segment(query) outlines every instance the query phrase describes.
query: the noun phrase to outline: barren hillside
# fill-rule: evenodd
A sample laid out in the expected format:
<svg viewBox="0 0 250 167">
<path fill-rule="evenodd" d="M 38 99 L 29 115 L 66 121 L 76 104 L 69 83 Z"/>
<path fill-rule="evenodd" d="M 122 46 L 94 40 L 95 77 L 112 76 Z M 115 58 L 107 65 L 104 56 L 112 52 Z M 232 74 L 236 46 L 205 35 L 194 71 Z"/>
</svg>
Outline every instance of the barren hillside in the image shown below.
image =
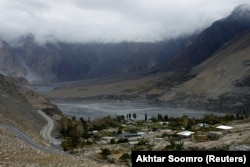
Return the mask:
<svg viewBox="0 0 250 167">
<path fill-rule="evenodd" d="M 22 96 L 20 92 L 18 92 L 17 88 L 14 84 L 9 81 L 2 75 L 0 75 L 0 112 L 1 118 L 0 116 L 1 121 L 5 121 L 7 120 L 14 123 L 24 129 L 27 130 L 27 129 L 33 133 L 37 134 L 38 136 L 40 130 L 46 123 L 46 122 L 36 111 L 26 99 Z"/>
<path fill-rule="evenodd" d="M 186 94 L 190 94 L 205 95 L 212 98 L 215 98 L 222 94 L 229 92 L 232 93 L 242 93 L 249 90 L 249 85 L 242 85 L 242 87 L 237 87 L 236 83 L 240 81 L 250 77 L 250 37 L 250 33 L 246 34 L 245 35 L 232 44 L 227 47 L 226 49 L 219 52 L 213 56 L 208 60 L 193 69 L 193 73 L 197 74 L 197 77 L 187 82 L 182 86 L 181 91 L 185 92 Z"/>
<path fill-rule="evenodd" d="M 177 99 L 181 99 L 187 103 L 195 103 L 200 102 L 205 99 L 204 103 L 208 103 L 212 102 L 218 110 L 223 110 L 223 105 L 229 105 L 232 107 L 240 107 L 242 111 L 247 110 L 249 106 L 249 96 L 250 88 L 249 90 L 250 66 L 250 33 L 246 32 L 229 43 L 222 48 L 208 60 L 202 63 L 193 69 L 191 73 L 197 76 L 192 79 L 178 86 L 178 88 L 167 92 L 162 96 L 162 100 L 167 101 L 172 101 Z"/>
</svg>

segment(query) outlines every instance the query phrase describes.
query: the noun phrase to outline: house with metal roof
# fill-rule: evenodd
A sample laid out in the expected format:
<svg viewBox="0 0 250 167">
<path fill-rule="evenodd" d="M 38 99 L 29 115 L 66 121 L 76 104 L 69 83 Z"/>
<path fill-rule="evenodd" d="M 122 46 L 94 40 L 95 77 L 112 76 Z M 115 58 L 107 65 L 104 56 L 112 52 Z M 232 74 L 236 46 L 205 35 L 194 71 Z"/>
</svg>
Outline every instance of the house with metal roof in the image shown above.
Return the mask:
<svg viewBox="0 0 250 167">
<path fill-rule="evenodd" d="M 128 138 L 126 139 L 132 138 L 141 137 L 145 136 L 145 133 L 144 132 L 140 132 L 138 133 L 123 133 L 118 135 L 118 138 Z"/>
</svg>

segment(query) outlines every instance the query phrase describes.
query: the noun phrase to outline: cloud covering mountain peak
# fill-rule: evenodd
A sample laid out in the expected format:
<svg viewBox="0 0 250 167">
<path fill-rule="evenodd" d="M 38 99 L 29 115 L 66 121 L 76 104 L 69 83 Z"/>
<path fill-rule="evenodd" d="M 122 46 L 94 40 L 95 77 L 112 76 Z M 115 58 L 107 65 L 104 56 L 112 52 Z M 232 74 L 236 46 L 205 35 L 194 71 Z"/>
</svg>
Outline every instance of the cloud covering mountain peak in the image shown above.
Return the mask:
<svg viewBox="0 0 250 167">
<path fill-rule="evenodd" d="M 53 1 L 31 0 L 0 0 L 0 17 L 1 21 L 0 34 L 2 38 L 10 41 L 16 39 L 25 34 L 33 33 L 37 41 L 42 42 L 49 40 L 56 40 L 70 42 L 82 42 L 97 41 L 108 42 L 131 41 L 155 41 L 178 36 L 179 34 L 191 33 L 198 29 L 202 29 L 211 24 L 216 20 L 226 17 L 237 5 L 248 2 L 245 0 L 232 0 L 234 1 L 223 0 L 219 1 L 215 0 L 208 1 L 200 0 L 192 0 L 188 1 L 182 0 L 171 1 L 157 0 L 139 0 L 135 1 L 131 0 L 107 0 L 103 1 L 97 0 L 57 0 Z"/>
</svg>

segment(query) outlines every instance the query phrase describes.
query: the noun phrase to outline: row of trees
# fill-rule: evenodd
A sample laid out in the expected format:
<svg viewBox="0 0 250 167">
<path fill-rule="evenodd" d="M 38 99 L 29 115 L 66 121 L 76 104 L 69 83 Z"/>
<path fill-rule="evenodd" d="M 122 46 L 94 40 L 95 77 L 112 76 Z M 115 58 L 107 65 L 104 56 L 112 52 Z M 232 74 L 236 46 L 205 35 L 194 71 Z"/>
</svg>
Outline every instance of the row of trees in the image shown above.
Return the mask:
<svg viewBox="0 0 250 167">
<path fill-rule="evenodd" d="M 132 119 L 130 118 L 136 119 L 137 117 L 136 113 L 130 114 L 132 113 L 130 113 L 126 115 L 127 119 Z M 131 118 L 131 116 L 132 116 L 132 117 Z"/>
<path fill-rule="evenodd" d="M 91 120 L 85 121 L 83 118 L 77 119 L 75 117 L 71 118 L 63 117 L 60 122 L 61 126 L 61 133 L 64 139 L 62 146 L 65 150 L 70 150 L 76 148 L 80 148 L 87 144 L 91 143 L 85 143 L 92 140 L 85 140 L 90 138 L 94 141 L 99 139 L 101 136 L 98 134 L 95 135 L 88 132 L 95 130 L 100 131 L 109 127 L 118 128 L 117 132 L 111 135 L 116 135 L 122 133 L 121 123 L 125 120 L 125 116 L 118 116 L 114 118 L 108 116 L 101 119 L 90 121 Z M 221 123 L 221 124 L 226 123 L 235 119 L 241 119 L 245 117 L 238 114 L 235 115 L 231 114 L 227 114 L 223 116 L 219 116 L 212 114 L 206 114 L 203 118 L 199 119 L 194 118 L 190 118 L 186 115 L 176 118 L 165 116 L 159 114 L 150 118 L 153 122 L 164 121 L 168 121 L 169 128 L 174 129 L 184 128 L 187 129 L 193 129 L 192 127 L 198 123 L 206 123 L 211 125 Z M 132 118 L 136 119 L 136 113 L 132 114 L 127 114 L 127 118 L 130 119 Z M 148 119 L 145 113 L 145 121 Z"/>
<path fill-rule="evenodd" d="M 168 115 L 162 116 L 164 115 L 158 114 L 156 118 L 156 116 L 153 116 L 151 119 L 154 121 L 168 121 Z M 137 118 L 137 114 L 135 113 L 132 114 L 130 113 L 126 115 L 127 120 L 128 119 L 133 119 L 131 118 L 136 119 Z M 146 121 L 148 120 L 148 116 L 146 113 L 144 119 Z"/>
</svg>

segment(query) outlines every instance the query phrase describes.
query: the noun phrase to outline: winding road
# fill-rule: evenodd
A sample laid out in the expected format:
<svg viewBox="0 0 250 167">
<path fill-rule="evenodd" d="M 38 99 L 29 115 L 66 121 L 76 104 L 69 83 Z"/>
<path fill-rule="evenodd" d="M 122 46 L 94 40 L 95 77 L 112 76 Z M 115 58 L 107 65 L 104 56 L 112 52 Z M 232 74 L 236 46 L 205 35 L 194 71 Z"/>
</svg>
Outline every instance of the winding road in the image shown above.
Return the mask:
<svg viewBox="0 0 250 167">
<path fill-rule="evenodd" d="M 12 132 L 19 138 L 29 145 L 32 148 L 36 150 L 48 152 L 59 152 L 59 150 L 52 149 L 45 146 L 43 146 L 37 143 L 29 137 L 23 132 L 15 127 L 15 126 L 5 122 L 0 122 L 0 126 L 4 127 L 11 131 Z M 45 140 L 49 141 L 53 146 L 57 146 L 61 144 L 61 141 L 52 137 L 50 135 L 54 125 L 53 120 L 44 113 L 43 112 L 38 110 L 38 113 L 44 117 L 47 121 L 48 122 L 43 128 L 41 131 L 41 133 Z"/>
<path fill-rule="evenodd" d="M 39 110 L 37 110 L 39 114 L 43 116 L 47 121 L 48 122 L 41 131 L 41 133 L 44 139 L 48 141 L 53 145 L 60 145 L 61 143 L 61 141 L 52 137 L 51 135 L 52 129 L 53 131 L 54 124 L 53 120 L 43 112 Z"/>
<path fill-rule="evenodd" d="M 52 152 L 52 149 L 49 148 L 38 144 L 33 140 L 29 137 L 23 132 L 12 125 L 8 123 L 2 122 L 1 121 L 0 126 L 1 126 L 5 128 L 6 128 L 12 132 L 19 138 L 29 145 L 32 148 L 39 151 Z"/>
</svg>

